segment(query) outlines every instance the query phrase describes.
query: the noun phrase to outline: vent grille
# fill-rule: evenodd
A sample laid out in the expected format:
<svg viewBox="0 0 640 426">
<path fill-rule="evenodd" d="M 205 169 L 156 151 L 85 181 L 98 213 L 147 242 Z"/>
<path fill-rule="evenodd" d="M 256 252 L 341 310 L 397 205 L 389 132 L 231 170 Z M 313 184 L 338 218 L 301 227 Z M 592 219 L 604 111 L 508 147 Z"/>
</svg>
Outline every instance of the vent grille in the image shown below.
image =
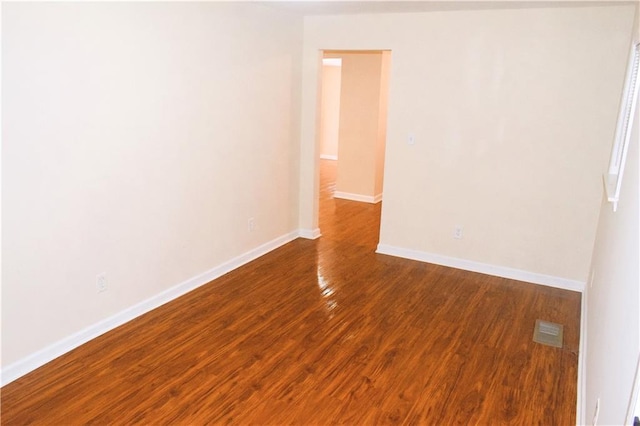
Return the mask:
<svg viewBox="0 0 640 426">
<path fill-rule="evenodd" d="M 543 320 L 537 319 L 535 325 L 533 340 L 538 343 L 554 347 L 563 348 L 563 325 Z"/>
</svg>

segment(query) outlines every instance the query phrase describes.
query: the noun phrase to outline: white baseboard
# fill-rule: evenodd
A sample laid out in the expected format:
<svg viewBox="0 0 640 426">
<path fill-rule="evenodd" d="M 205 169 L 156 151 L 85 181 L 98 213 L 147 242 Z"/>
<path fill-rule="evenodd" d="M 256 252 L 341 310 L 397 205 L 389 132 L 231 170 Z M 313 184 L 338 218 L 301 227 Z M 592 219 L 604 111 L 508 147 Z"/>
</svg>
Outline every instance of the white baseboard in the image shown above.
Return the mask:
<svg viewBox="0 0 640 426">
<path fill-rule="evenodd" d="M 357 194 L 343 192 L 339 191 L 334 191 L 334 198 L 344 199 L 353 201 L 364 202 L 375 204 L 382 200 L 382 194 L 377 194 L 376 196 L 372 196 Z"/>
<path fill-rule="evenodd" d="M 191 291 L 291 241 L 299 237 L 302 232 L 294 231 L 279 237 L 196 276 L 132 306 L 116 314 L 90 326 L 3 368 L 0 375 L 0 385 L 3 386 L 15 380 L 58 357 L 103 334 Z"/>
<path fill-rule="evenodd" d="M 581 301 L 580 331 L 578 355 L 578 374 L 577 393 L 576 416 L 576 424 L 577 426 L 586 424 L 586 358 L 587 336 L 587 303 L 588 291 L 585 285 L 585 289 L 582 294 Z"/>
<path fill-rule="evenodd" d="M 322 159 L 328 160 L 332 160 L 336 161 L 338 160 L 338 156 L 337 155 L 321 154 L 320 157 Z"/>
<path fill-rule="evenodd" d="M 300 229 L 298 234 L 300 238 L 311 239 L 316 239 L 320 237 L 321 233 L 319 228 L 314 228 L 316 229 Z"/>
<path fill-rule="evenodd" d="M 584 282 L 573 280 L 505 267 L 481 263 L 464 259 L 456 258 L 425 252 L 382 244 L 378 244 L 377 253 L 389 255 L 436 264 L 455 268 L 470 271 L 542 285 L 579 292 L 583 292 L 585 286 Z"/>
</svg>

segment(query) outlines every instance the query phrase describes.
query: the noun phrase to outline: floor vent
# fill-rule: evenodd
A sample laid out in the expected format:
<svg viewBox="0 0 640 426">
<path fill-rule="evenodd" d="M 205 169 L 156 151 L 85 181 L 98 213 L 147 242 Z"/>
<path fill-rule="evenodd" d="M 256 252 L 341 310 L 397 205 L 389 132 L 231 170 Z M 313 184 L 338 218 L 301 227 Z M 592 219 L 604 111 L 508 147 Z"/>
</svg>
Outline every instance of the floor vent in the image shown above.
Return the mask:
<svg viewBox="0 0 640 426">
<path fill-rule="evenodd" d="M 563 325 L 537 319 L 535 325 L 533 340 L 538 343 L 555 347 L 562 348 L 563 344 Z"/>
</svg>

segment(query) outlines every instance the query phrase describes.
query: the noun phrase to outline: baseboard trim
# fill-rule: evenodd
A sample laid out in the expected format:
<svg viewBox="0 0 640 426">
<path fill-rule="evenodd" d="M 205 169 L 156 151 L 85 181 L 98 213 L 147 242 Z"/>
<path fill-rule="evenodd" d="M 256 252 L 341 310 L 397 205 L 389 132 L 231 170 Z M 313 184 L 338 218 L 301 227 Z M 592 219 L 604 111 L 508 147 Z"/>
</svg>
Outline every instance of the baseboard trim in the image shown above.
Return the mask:
<svg viewBox="0 0 640 426">
<path fill-rule="evenodd" d="M 382 199 L 382 194 L 378 194 L 374 196 L 363 195 L 359 194 L 349 193 L 338 191 L 334 191 L 334 198 L 338 198 L 353 201 L 364 202 L 374 204 L 379 203 Z"/>
<path fill-rule="evenodd" d="M 577 392 L 576 415 L 576 425 L 586 425 L 586 358 L 587 336 L 587 303 L 588 291 L 586 285 L 581 297 L 580 333 L 578 355 L 578 373 Z"/>
<path fill-rule="evenodd" d="M 521 281 L 553 287 L 572 291 L 583 292 L 585 286 L 584 282 L 552 276 L 521 270 L 500 266 L 487 264 L 479 262 L 409 249 L 383 244 L 379 244 L 376 251 L 378 253 L 446 266 L 464 270 L 486 274 Z"/>
<path fill-rule="evenodd" d="M 332 160 L 336 161 L 338 160 L 338 156 L 337 155 L 321 154 L 320 157 L 322 159 L 328 160 Z"/>
<path fill-rule="evenodd" d="M 316 239 L 320 237 L 321 233 L 319 228 L 314 228 L 316 229 L 300 229 L 298 232 L 298 236 L 302 238 L 309 239 Z"/>
<path fill-rule="evenodd" d="M 164 291 L 88 327 L 3 368 L 0 374 L 0 387 L 13 381 L 87 342 L 179 297 L 245 264 L 250 262 L 271 251 L 299 237 L 301 232 L 297 230 L 276 238 L 226 262 Z"/>
</svg>

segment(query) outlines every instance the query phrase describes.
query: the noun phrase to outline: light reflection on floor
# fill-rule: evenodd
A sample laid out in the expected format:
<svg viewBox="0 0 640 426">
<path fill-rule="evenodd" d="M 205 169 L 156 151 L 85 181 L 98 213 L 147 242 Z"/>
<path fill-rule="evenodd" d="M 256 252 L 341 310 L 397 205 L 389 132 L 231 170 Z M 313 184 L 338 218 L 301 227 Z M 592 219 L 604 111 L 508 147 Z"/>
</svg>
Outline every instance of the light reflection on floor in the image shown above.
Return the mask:
<svg viewBox="0 0 640 426">
<path fill-rule="evenodd" d="M 330 286 L 328 281 L 325 279 L 321 273 L 320 268 L 318 268 L 317 273 L 317 280 L 318 286 L 320 290 L 321 295 L 325 300 L 325 307 L 330 319 L 333 318 L 333 312 L 338 305 L 336 301 L 331 297 L 335 293 L 334 289 Z"/>
</svg>

